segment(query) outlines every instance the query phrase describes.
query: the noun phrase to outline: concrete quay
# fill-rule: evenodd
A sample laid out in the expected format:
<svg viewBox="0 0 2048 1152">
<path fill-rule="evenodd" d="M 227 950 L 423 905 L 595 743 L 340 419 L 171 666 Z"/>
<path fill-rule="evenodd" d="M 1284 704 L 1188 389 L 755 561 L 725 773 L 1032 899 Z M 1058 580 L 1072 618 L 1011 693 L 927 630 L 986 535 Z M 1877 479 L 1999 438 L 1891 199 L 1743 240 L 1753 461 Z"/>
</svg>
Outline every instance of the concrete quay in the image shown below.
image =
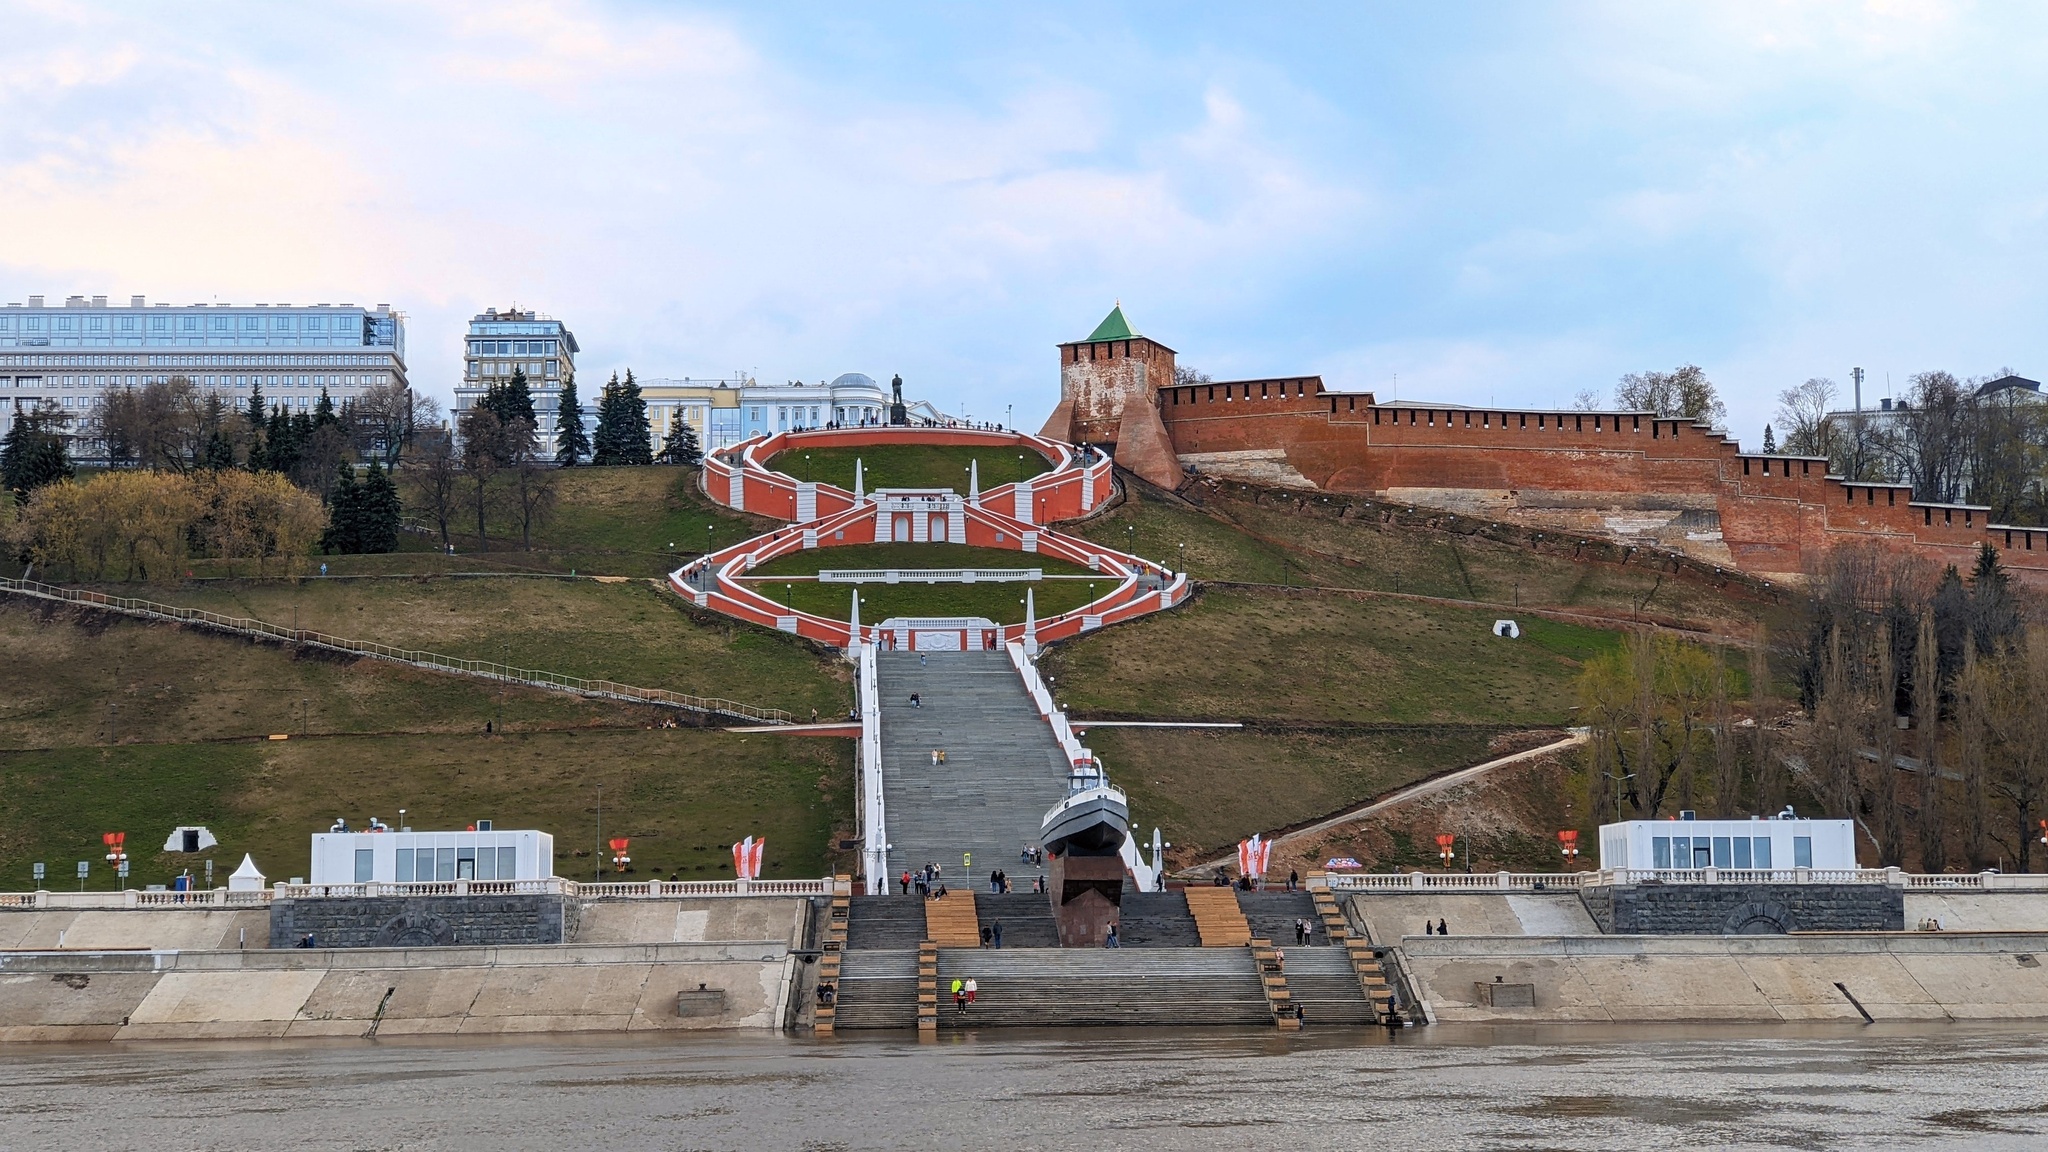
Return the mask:
<svg viewBox="0 0 2048 1152">
<path fill-rule="evenodd" d="M 267 949 L 267 910 L 28 912 L 0 914 L 7 950 L 0 950 L 0 1042 L 223 1039 L 784 1028 L 794 1021 L 806 983 L 797 951 L 811 943 L 811 901 L 781 896 L 739 899 L 600 901 L 583 905 L 571 943 L 551 945 Z M 245 928 L 250 948 L 236 948 Z"/>
</svg>

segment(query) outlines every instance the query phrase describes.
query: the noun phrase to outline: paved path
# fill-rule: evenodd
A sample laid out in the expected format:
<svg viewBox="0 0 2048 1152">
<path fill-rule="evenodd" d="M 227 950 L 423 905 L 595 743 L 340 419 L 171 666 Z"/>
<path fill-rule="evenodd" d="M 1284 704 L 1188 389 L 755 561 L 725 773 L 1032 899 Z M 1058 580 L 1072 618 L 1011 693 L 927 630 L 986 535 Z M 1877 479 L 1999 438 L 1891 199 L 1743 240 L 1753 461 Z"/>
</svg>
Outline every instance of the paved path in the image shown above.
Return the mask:
<svg viewBox="0 0 2048 1152">
<path fill-rule="evenodd" d="M 1026 890 L 1034 873 L 1019 866 L 1018 851 L 1036 842 L 1044 814 L 1063 796 L 1067 766 L 1047 724 L 1039 717 L 1008 657 L 1002 652 L 927 653 L 882 652 L 877 659 L 881 713 L 881 741 L 892 879 L 906 869 L 936 861 L 950 887 L 970 878 L 975 891 L 985 891 L 989 872 L 999 867 L 1009 872 L 1018 891 Z M 947 764 L 933 767 L 929 753 L 937 747 L 947 751 Z M 922 708 L 910 707 L 911 693 L 921 694 Z M 971 854 L 972 865 L 963 865 L 963 854 Z"/>
</svg>

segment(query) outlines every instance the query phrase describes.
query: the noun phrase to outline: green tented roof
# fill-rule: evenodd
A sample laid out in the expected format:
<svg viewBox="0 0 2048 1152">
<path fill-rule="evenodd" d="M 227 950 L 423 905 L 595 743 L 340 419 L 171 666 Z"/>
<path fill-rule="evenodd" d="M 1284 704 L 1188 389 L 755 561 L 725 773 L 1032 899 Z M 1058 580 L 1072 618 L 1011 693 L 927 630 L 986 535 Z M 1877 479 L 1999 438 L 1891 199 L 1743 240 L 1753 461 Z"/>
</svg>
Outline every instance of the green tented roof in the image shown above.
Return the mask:
<svg viewBox="0 0 2048 1152">
<path fill-rule="evenodd" d="M 1118 303 L 1112 310 L 1087 338 L 1086 342 L 1094 342 L 1134 338 L 1138 336 L 1131 328 Z"/>
</svg>

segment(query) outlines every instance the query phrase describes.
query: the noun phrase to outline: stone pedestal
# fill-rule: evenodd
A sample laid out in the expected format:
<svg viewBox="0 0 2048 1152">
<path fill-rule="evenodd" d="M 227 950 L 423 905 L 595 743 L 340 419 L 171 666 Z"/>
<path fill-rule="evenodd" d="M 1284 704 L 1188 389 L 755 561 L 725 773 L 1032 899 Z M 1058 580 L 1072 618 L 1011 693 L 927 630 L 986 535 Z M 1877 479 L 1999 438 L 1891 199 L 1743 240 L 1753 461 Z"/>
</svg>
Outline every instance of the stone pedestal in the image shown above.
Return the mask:
<svg viewBox="0 0 2048 1152">
<path fill-rule="evenodd" d="M 1120 856 L 1067 856 L 1051 856 L 1049 871 L 1049 899 L 1062 947 L 1102 947 L 1109 927 L 1119 922 L 1125 868 Z"/>
</svg>

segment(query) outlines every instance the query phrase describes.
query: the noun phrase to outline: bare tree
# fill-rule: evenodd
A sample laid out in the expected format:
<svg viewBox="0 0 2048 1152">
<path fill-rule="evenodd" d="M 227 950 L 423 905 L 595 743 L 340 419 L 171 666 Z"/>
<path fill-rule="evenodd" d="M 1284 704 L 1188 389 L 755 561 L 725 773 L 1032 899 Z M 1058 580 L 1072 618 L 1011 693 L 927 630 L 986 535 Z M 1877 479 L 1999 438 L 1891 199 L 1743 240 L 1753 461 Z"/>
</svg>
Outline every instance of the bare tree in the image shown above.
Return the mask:
<svg viewBox="0 0 2048 1152">
<path fill-rule="evenodd" d="M 1838 390 L 1834 382 L 1826 377 L 1816 377 L 1780 392 L 1776 416 L 1778 428 L 1782 430 L 1781 451 L 1789 455 L 1833 457 L 1837 449 L 1837 437 L 1831 412 Z"/>
<path fill-rule="evenodd" d="M 1726 408 L 1700 366 L 1687 364 L 1668 372 L 1633 373 L 1622 377 L 1616 390 L 1616 407 L 1631 411 L 1650 411 L 1665 417 L 1677 417 L 1718 426 L 1726 421 Z"/>
<path fill-rule="evenodd" d="M 1947 858 L 1942 817 L 1940 708 L 1943 689 L 1935 617 L 1931 608 L 1922 612 L 1914 663 L 1914 708 L 1921 767 L 1918 824 L 1922 872 L 1944 871 Z"/>
<path fill-rule="evenodd" d="M 2011 806 L 2015 839 L 2009 844 L 2019 872 L 2029 872 L 2036 837 L 2048 833 L 2038 822 L 2048 800 L 2048 628 L 2035 627 L 2022 646 L 2000 660 L 1989 685 L 1989 701 L 1985 713 L 1991 750 L 1995 752 L 1989 786 Z"/>
<path fill-rule="evenodd" d="M 416 435 L 415 450 L 409 455 L 401 472 L 408 494 L 408 504 L 420 510 L 436 524 L 444 549 L 451 546 L 450 525 L 459 506 L 458 487 L 462 476 L 461 457 L 446 427 L 436 425 L 419 429 Z"/>
<path fill-rule="evenodd" d="M 513 449 L 512 475 L 515 504 L 520 517 L 523 549 L 531 551 L 531 529 L 544 521 L 553 508 L 556 499 L 555 470 L 546 467 L 536 452 L 536 440 L 529 426 Z"/>
<path fill-rule="evenodd" d="M 404 385 L 389 384 L 373 386 L 347 405 L 354 449 L 361 458 L 380 458 L 388 471 L 394 469 L 419 429 L 429 428 L 441 422 L 439 407 L 432 397 L 420 396 Z"/>
<path fill-rule="evenodd" d="M 1740 812 L 1740 782 L 1738 749 L 1730 698 L 1725 653 L 1717 651 L 1714 675 L 1713 706 L 1712 710 L 1715 769 L 1714 773 L 1715 811 L 1721 818 L 1735 818 Z"/>
<path fill-rule="evenodd" d="M 88 435 L 105 443 L 110 457 L 117 462 L 132 462 L 144 467 L 182 474 L 202 465 L 206 450 L 205 405 L 193 382 L 185 376 L 174 376 L 166 380 L 107 392 L 88 423 Z"/>
<path fill-rule="evenodd" d="M 1897 765 L 1899 742 L 1896 714 L 1897 675 L 1896 647 L 1889 619 L 1880 625 L 1869 695 L 1869 742 L 1874 751 L 1874 768 L 1871 775 L 1871 808 L 1881 865 L 1896 865 L 1902 863 L 1905 843 L 1904 821 L 1898 801 Z"/>
<path fill-rule="evenodd" d="M 1597 389 L 1580 389 L 1574 396 L 1571 406 L 1572 410 L 1582 412 L 1594 412 L 1605 411 L 1603 396 Z"/>
<path fill-rule="evenodd" d="M 1769 662 L 1766 631 L 1760 627 L 1750 657 L 1749 672 L 1752 714 L 1754 721 L 1752 748 L 1758 811 L 1766 815 L 1774 814 L 1780 810 L 1785 798 L 1784 772 L 1770 741 L 1770 733 L 1766 720 L 1769 697 Z"/>
<path fill-rule="evenodd" d="M 1956 716 L 1956 751 L 1962 787 L 1964 853 L 1968 868 L 1974 872 L 1990 867 L 1993 859 L 1990 844 L 1990 794 L 1985 753 L 1988 686 L 1986 669 L 1979 663 L 1974 645 L 1965 647 L 1964 664 L 1955 686 Z"/>
<path fill-rule="evenodd" d="M 1857 704 L 1853 678 L 1839 627 L 1830 631 L 1808 741 L 1808 770 L 1813 774 L 1817 791 L 1825 810 L 1833 817 L 1853 819 L 1856 815 L 1858 792 L 1855 765 L 1860 734 L 1856 720 Z"/>
<path fill-rule="evenodd" d="M 461 467 L 465 489 L 464 503 L 474 516 L 479 550 L 487 550 L 487 519 L 491 504 L 491 484 L 509 456 L 508 428 L 490 408 L 474 407 L 462 413 L 460 427 L 462 444 Z"/>
</svg>

